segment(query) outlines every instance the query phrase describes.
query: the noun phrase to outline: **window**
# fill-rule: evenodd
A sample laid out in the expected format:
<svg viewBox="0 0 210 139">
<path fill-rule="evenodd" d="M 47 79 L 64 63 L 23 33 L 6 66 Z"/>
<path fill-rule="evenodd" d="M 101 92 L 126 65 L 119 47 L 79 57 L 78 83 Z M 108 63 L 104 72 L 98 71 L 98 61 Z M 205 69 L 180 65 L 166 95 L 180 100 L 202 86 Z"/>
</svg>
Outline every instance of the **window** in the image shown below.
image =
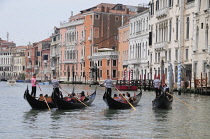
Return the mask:
<svg viewBox="0 0 210 139">
<path fill-rule="evenodd" d="M 95 19 L 100 19 L 100 15 L 96 14 L 98 15 L 95 15 Z"/>
<path fill-rule="evenodd" d="M 171 61 L 171 50 L 169 50 L 169 61 Z"/>
<path fill-rule="evenodd" d="M 198 77 L 197 76 L 197 62 L 195 62 L 194 65 L 194 69 L 195 77 L 194 78 Z"/>
<path fill-rule="evenodd" d="M 171 41 L 172 26 L 171 21 L 170 19 L 169 26 L 169 41 Z"/>
<path fill-rule="evenodd" d="M 113 73 L 113 78 L 116 78 L 117 76 L 116 72 L 117 74 L 117 72 L 114 68 Z"/>
<path fill-rule="evenodd" d="M 117 66 L 117 60 L 113 60 L 113 66 Z"/>
<path fill-rule="evenodd" d="M 44 55 L 43 58 L 43 60 L 48 60 L 48 55 Z"/>
<path fill-rule="evenodd" d="M 99 27 L 94 27 L 94 38 L 99 38 Z"/>
<path fill-rule="evenodd" d="M 208 31 L 208 24 L 206 25 L 205 38 L 205 48 L 208 49 L 208 40 L 209 36 Z"/>
<path fill-rule="evenodd" d="M 186 49 L 186 60 L 188 60 L 188 49 Z"/>
<path fill-rule="evenodd" d="M 107 60 L 107 66 L 111 65 L 110 64 L 110 60 Z"/>
<path fill-rule="evenodd" d="M 203 62 L 203 72 L 206 73 L 207 71 L 207 67 L 206 69 L 207 62 L 205 62 L 207 61 Z"/>
<path fill-rule="evenodd" d="M 165 51 L 165 61 L 167 61 L 167 51 Z"/>
<path fill-rule="evenodd" d="M 115 16 L 115 21 L 119 21 L 119 17 L 117 16 Z"/>
<path fill-rule="evenodd" d="M 175 56 L 177 60 L 178 58 L 178 49 L 175 50 Z"/>
<path fill-rule="evenodd" d="M 178 36 L 179 26 L 179 18 L 177 16 L 176 21 L 176 40 L 178 40 Z"/>
<path fill-rule="evenodd" d="M 107 75 L 109 75 L 109 70 L 107 70 Z"/>
<path fill-rule="evenodd" d="M 190 24 L 189 17 L 187 17 L 186 26 L 186 39 L 189 39 L 189 28 Z"/>
</svg>

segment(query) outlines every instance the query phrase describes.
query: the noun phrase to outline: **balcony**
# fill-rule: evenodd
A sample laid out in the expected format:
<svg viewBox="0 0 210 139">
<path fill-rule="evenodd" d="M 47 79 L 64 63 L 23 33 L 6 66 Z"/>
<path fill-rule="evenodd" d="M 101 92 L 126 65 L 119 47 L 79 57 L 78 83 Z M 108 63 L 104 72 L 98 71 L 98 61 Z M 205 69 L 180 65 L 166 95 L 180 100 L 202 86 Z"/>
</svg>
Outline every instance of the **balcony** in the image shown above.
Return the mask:
<svg viewBox="0 0 210 139">
<path fill-rule="evenodd" d="M 133 59 L 129 60 L 128 64 L 140 64 L 142 61 L 142 59 Z"/>
<path fill-rule="evenodd" d="M 168 48 L 168 42 L 157 42 L 159 43 L 155 43 L 154 46 L 155 50 L 164 50 Z"/>
<path fill-rule="evenodd" d="M 169 14 L 169 7 L 165 7 L 156 11 L 156 18 L 160 18 L 168 15 L 166 14 Z"/>
<path fill-rule="evenodd" d="M 123 65 L 128 65 L 128 60 L 123 60 Z"/>
<path fill-rule="evenodd" d="M 71 59 L 67 60 L 64 60 L 63 63 L 66 64 L 76 64 L 77 62 L 77 60 Z"/>
<path fill-rule="evenodd" d="M 92 56 L 88 56 L 88 59 L 99 59 L 112 58 L 118 58 L 118 52 L 114 51 L 110 51 L 108 52 L 103 52 L 93 53 Z"/>
</svg>

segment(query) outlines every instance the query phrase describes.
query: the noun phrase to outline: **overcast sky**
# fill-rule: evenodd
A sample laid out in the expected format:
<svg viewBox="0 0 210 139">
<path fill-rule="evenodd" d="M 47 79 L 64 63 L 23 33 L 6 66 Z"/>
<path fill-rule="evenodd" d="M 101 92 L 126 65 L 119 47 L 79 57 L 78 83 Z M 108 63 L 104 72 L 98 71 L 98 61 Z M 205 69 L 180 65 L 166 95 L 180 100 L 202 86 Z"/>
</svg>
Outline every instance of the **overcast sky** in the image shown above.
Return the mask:
<svg viewBox="0 0 210 139">
<path fill-rule="evenodd" d="M 72 10 L 74 15 L 78 13 L 82 10 L 92 7 L 101 3 L 111 3 L 115 4 L 120 3 L 126 5 L 131 5 L 136 6 L 143 3 L 148 4 L 150 0 L 0 0 L 0 38 L 7 40 L 7 31 L 9 34 L 9 41 L 15 42 L 17 46 L 23 45 L 27 45 L 30 41 L 32 43 L 37 42 L 45 39 L 49 37 L 53 31 L 54 26 L 60 27 L 60 21 L 67 21 L 70 16 Z"/>
</svg>

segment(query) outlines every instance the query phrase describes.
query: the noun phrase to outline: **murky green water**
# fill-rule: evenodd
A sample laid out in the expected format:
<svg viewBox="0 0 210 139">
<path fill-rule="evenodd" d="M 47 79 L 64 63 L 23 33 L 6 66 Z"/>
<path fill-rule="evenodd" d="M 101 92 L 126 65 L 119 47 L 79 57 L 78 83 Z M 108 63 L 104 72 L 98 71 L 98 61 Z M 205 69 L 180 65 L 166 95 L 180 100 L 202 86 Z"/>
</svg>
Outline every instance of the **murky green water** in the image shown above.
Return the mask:
<svg viewBox="0 0 210 139">
<path fill-rule="evenodd" d="M 69 110 L 60 110 L 56 109 L 46 110 L 32 110 L 28 103 L 23 98 L 23 94 L 28 84 L 24 83 L 17 83 L 16 87 L 9 86 L 4 82 L 0 82 L 0 100 L 1 104 L 0 111 L 0 139 L 24 139 L 35 138 L 39 139 L 46 138 L 92 139 L 105 138 L 124 139 L 157 138 L 181 138 L 186 139 L 190 138 L 198 139 L 202 138 L 206 139 L 210 138 L 210 96 L 205 96 L 185 94 L 180 95 L 174 94 L 174 95 L 191 106 L 195 108 L 195 110 L 174 99 L 173 105 L 171 110 L 152 110 L 152 101 L 155 95 L 154 92 L 143 92 L 141 100 L 135 111 L 133 109 L 123 110 L 109 110 L 102 98 L 104 92 L 104 88 L 98 87 L 97 90 L 97 96 L 91 107 L 83 108 L 85 109 Z M 94 86 L 90 87 L 87 85 L 76 85 L 75 92 L 81 92 L 81 90 L 88 90 L 89 94 L 94 91 Z M 47 85 L 41 85 L 42 91 L 51 94 L 52 90 L 52 87 Z M 61 85 L 64 89 L 70 92 L 72 91 L 72 85 Z M 41 92 L 38 90 L 37 95 Z"/>
</svg>

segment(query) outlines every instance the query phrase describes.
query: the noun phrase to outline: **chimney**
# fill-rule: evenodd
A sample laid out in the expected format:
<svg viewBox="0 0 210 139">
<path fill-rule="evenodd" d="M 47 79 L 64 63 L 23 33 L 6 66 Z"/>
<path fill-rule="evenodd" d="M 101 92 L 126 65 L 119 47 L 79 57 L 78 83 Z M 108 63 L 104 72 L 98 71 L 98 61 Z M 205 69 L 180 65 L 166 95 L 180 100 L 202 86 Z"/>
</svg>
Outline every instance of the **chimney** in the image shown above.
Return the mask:
<svg viewBox="0 0 210 139">
<path fill-rule="evenodd" d="M 73 16 L 73 11 L 71 11 L 71 16 Z"/>
<path fill-rule="evenodd" d="M 105 12 L 105 8 L 102 4 L 101 8 L 101 12 Z"/>
<path fill-rule="evenodd" d="M 129 14 L 129 10 L 130 9 L 126 8 L 126 14 Z"/>
<path fill-rule="evenodd" d="M 110 8 L 108 7 L 106 7 L 106 12 L 109 13 Z"/>
</svg>

